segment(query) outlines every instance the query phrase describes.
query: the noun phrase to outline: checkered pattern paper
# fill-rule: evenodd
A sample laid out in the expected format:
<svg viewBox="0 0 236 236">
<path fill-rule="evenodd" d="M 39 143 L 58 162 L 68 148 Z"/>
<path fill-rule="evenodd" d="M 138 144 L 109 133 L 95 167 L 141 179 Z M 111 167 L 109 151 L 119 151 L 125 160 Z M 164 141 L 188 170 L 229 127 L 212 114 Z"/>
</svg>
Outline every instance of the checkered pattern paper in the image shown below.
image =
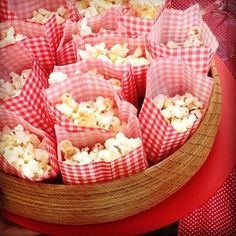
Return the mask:
<svg viewBox="0 0 236 236">
<path fill-rule="evenodd" d="M 203 113 L 204 114 L 207 109 L 208 104 L 211 94 L 213 83 L 212 78 L 197 73 L 189 66 L 180 60 L 166 58 L 153 61 L 147 73 L 147 82 L 146 95 L 139 117 L 144 147 L 148 157 L 152 162 L 157 163 L 182 145 L 197 128 L 201 120 L 201 119 L 196 120 L 192 128 L 185 132 L 179 133 L 171 126 L 154 103 L 152 99 L 159 94 L 163 94 L 172 97 L 178 94 L 182 95 L 186 92 L 188 92 L 199 98 L 203 102 L 205 107 Z"/>
<path fill-rule="evenodd" d="M 63 180 L 65 184 L 86 184 L 98 182 L 103 182 L 118 179 L 123 177 L 127 177 L 142 171 L 148 167 L 144 151 L 142 145 L 129 153 L 125 156 L 121 157 L 114 161 L 110 162 L 96 162 L 84 165 L 72 165 L 64 163 L 63 162 L 64 159 L 60 150 L 60 142 L 67 139 L 71 141 L 73 145 L 80 148 L 87 147 L 91 147 L 95 144 L 99 142 L 104 143 L 106 139 L 113 137 L 107 134 L 93 131 L 79 132 L 68 132 L 59 126 L 55 126 L 56 133 L 58 146 L 58 156 L 60 169 L 62 174 Z M 125 135 L 130 138 L 135 138 L 140 137 L 139 132 L 139 123 L 137 117 L 132 116 L 132 122 L 129 122 L 132 124 L 132 128 L 126 129 L 124 132 Z"/>
<path fill-rule="evenodd" d="M 28 77 L 26 81 L 22 91 L 20 95 L 9 99 L 4 101 L 2 99 L 0 102 L 4 107 L 15 112 L 17 115 L 21 116 L 28 122 L 36 127 L 44 130 L 53 136 L 54 130 L 52 124 L 50 120 L 50 116 L 47 114 L 41 90 L 48 87 L 48 79 L 46 74 L 44 70 L 37 61 L 32 58 L 24 47 L 20 44 L 16 44 L 10 47 L 7 47 L 1 50 L 2 53 L 0 59 L 0 68 L 2 68 L 0 75 L 4 80 L 9 81 L 10 79 L 9 73 L 14 72 L 20 74 L 25 69 L 31 69 L 31 72 Z"/>
<path fill-rule="evenodd" d="M 0 23 L 5 21 L 10 20 L 17 19 L 17 18 L 14 13 L 9 10 L 8 7 L 8 0 L 1 0 L 0 3 Z"/>
<path fill-rule="evenodd" d="M 51 70 L 56 63 L 55 58 L 55 56 L 49 40 L 48 40 L 46 31 L 45 26 L 29 22 L 26 22 L 22 20 L 12 20 L 1 23 L 0 24 L 0 31 L 8 29 L 9 27 L 13 26 L 16 32 L 24 35 L 28 37 L 27 38 L 19 42 L 16 43 L 19 44 L 23 44 L 31 55 L 40 62 L 40 63 L 45 69 L 50 70 Z M 49 23 L 55 20 L 56 19 L 52 18 Z M 11 47 L 11 45 L 7 46 L 5 47 Z M 0 50 L 2 51 L 4 48 Z"/>
<path fill-rule="evenodd" d="M 198 4 L 195 4 L 189 8 L 184 11 L 171 9 L 165 9 L 157 20 L 151 31 L 147 37 L 147 47 L 153 58 L 159 58 L 164 57 L 181 59 L 185 61 L 190 65 L 198 72 L 205 74 L 209 71 L 212 59 L 218 47 L 218 43 L 215 37 L 207 25 L 203 20 L 201 14 Z M 170 40 L 176 42 L 182 42 L 186 40 L 188 32 L 192 26 L 199 26 L 201 30 L 201 39 L 205 45 L 203 47 L 181 48 L 174 49 L 170 49 L 159 44 L 166 43 Z"/>
<path fill-rule="evenodd" d="M 38 178 L 32 179 L 30 179 L 26 176 L 25 176 L 8 163 L 0 153 L 0 170 L 8 174 L 15 175 L 21 178 L 30 180 L 35 181 L 41 181 L 52 178 L 56 177 L 59 172 L 59 171 L 56 148 L 56 140 L 48 135 L 47 133 L 41 130 L 36 128 L 25 121 L 23 118 L 16 114 L 8 110 L 1 108 L 0 109 L 0 127 L 1 131 L 2 129 L 5 125 L 7 125 L 11 128 L 13 128 L 19 124 L 23 126 L 25 130 L 27 130 L 41 138 L 41 141 L 44 137 L 46 142 L 46 149 L 49 154 L 49 161 L 52 168 L 52 171 L 51 171 L 43 176 Z"/>
<path fill-rule="evenodd" d="M 129 125 L 129 117 L 136 116 L 137 112 L 135 107 L 129 103 L 125 101 L 121 101 L 117 94 L 115 92 L 110 83 L 105 80 L 92 75 L 84 74 L 78 74 L 63 82 L 54 85 L 49 88 L 44 90 L 43 93 L 45 97 L 45 102 L 47 106 L 50 115 L 54 123 L 59 125 L 64 128 L 68 131 L 72 132 L 89 131 L 99 131 L 104 133 L 108 133 L 112 132 L 101 128 L 85 127 L 77 126 L 73 125 L 67 118 L 67 117 L 55 108 L 55 104 L 59 102 L 59 97 L 64 93 L 70 93 L 77 103 L 84 101 L 95 100 L 99 96 L 107 97 L 111 99 L 116 102 L 117 107 L 119 111 L 119 116 L 120 120 L 125 122 Z"/>
<path fill-rule="evenodd" d="M 170 1 L 166 0 L 164 0 L 163 3 L 158 11 L 157 15 L 154 20 L 146 19 L 135 16 L 132 15 L 130 7 L 126 7 L 122 8 L 121 13 L 119 19 L 119 27 L 125 32 L 129 33 L 133 35 L 139 35 L 148 34 L 151 30 L 151 29 L 155 22 L 158 18 L 161 13 L 165 8 L 170 6 Z"/>
<path fill-rule="evenodd" d="M 135 84 L 132 78 L 132 73 L 130 65 L 126 65 L 121 68 L 114 67 L 110 64 L 108 64 L 104 61 L 100 60 L 92 60 L 88 61 L 80 61 L 76 63 L 68 65 L 62 66 L 55 66 L 54 68 L 54 72 L 59 71 L 65 73 L 69 77 L 75 75 L 75 73 L 79 71 L 83 73 L 89 72 L 88 71 L 96 68 L 98 74 L 102 75 L 107 79 L 113 78 L 117 79 L 121 81 L 121 97 L 136 106 L 137 104 L 137 100 L 136 89 Z"/>
<path fill-rule="evenodd" d="M 89 36 L 80 40 L 75 40 L 75 42 L 77 50 L 80 49 L 84 50 L 85 48 L 85 44 L 87 43 L 93 45 L 95 45 L 104 42 L 107 48 L 109 49 L 114 45 L 118 43 L 122 43 L 126 42 L 130 51 L 129 53 L 132 54 L 139 45 L 143 50 L 144 55 L 142 56 L 146 56 L 145 53 L 145 38 L 143 37 L 134 38 L 132 37 L 128 37 L 127 34 L 114 32 L 114 33 L 109 34 L 105 33 L 104 35 L 94 36 Z M 132 73 L 135 83 L 138 96 L 143 97 L 145 93 L 146 81 L 146 72 L 149 65 L 142 65 L 138 66 L 131 66 Z M 120 70 L 124 66 L 122 65 L 116 65 L 108 62 L 107 64 L 111 64 L 110 66 L 111 68 L 113 67 L 115 71 L 116 70 Z M 77 61 L 81 60 L 78 54 L 77 55 Z"/>
</svg>

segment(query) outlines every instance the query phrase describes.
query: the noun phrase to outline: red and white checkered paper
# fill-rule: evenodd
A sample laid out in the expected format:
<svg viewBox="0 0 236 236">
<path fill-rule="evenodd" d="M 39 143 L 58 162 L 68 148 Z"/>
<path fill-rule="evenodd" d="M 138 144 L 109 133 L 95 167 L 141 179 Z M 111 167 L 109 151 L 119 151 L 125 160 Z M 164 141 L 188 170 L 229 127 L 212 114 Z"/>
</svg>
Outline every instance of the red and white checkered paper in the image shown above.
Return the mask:
<svg viewBox="0 0 236 236">
<path fill-rule="evenodd" d="M 27 38 L 21 41 L 16 43 L 17 44 L 23 44 L 31 55 L 40 62 L 41 65 L 48 71 L 52 70 L 53 67 L 56 63 L 55 55 L 54 50 L 52 46 L 51 47 L 53 39 L 52 41 L 50 41 L 47 32 L 50 32 L 50 34 L 53 34 L 49 27 L 46 31 L 47 26 L 36 24 L 31 22 L 27 22 L 22 20 L 10 20 L 0 24 L 0 31 L 5 30 L 12 26 L 13 26 L 16 32 L 24 35 L 28 37 Z M 56 20 L 55 17 L 54 17 L 49 20 L 48 25 L 54 26 Z M 4 47 L 1 51 L 1 53 L 3 49 L 7 47 L 11 47 L 13 45 L 11 45 Z"/>
<path fill-rule="evenodd" d="M 120 93 L 121 97 L 136 106 L 137 104 L 137 97 L 135 84 L 132 78 L 132 74 L 130 65 L 123 66 L 122 68 L 115 68 L 106 62 L 102 60 L 88 60 L 86 61 L 80 61 L 76 63 L 63 66 L 55 66 L 54 68 L 54 72 L 59 71 L 65 73 L 69 77 L 75 75 L 75 72 L 78 71 L 85 73 L 92 69 L 96 68 L 97 69 L 97 73 L 101 75 L 104 75 L 106 79 L 113 78 L 117 79 L 121 81 L 121 89 Z"/>
<path fill-rule="evenodd" d="M 165 9 L 157 20 L 151 31 L 147 37 L 147 47 L 153 58 L 158 58 L 162 57 L 175 58 L 181 59 L 185 61 L 195 69 L 199 73 L 207 74 L 210 68 L 211 62 L 214 55 L 218 47 L 218 43 L 214 35 L 209 28 L 202 18 L 199 6 L 195 4 L 184 11 L 172 9 Z M 182 48 L 170 49 L 164 46 L 159 45 L 162 43 L 166 43 L 171 40 L 177 42 L 183 42 L 187 37 L 188 32 L 192 26 L 199 26 L 201 30 L 201 39 L 205 45 L 202 47 Z"/>
<path fill-rule="evenodd" d="M 122 43 L 126 42 L 128 45 L 129 50 L 130 48 L 130 54 L 132 54 L 139 45 L 143 50 L 144 56 L 145 58 L 145 38 L 143 37 L 134 38 L 132 37 L 128 37 L 128 35 L 124 33 L 119 33 L 115 32 L 110 34 L 106 33 L 98 36 L 92 36 L 84 37 L 83 39 L 79 40 L 74 40 L 77 49 L 81 49 L 84 50 L 85 48 L 85 44 L 89 44 L 94 45 L 104 42 L 107 48 L 109 49 L 114 45 L 118 43 L 122 44 Z M 146 84 L 146 75 L 147 69 L 150 65 L 141 65 L 139 66 L 131 66 L 132 74 L 133 75 L 133 79 L 135 82 L 138 97 L 144 97 Z M 117 65 L 108 62 L 107 65 L 110 64 L 109 66 L 115 70 L 121 70 L 121 68 L 125 66 L 123 65 Z M 77 61 L 81 60 L 77 52 Z"/>
<path fill-rule="evenodd" d="M 59 102 L 60 103 L 59 97 L 64 93 L 70 93 L 72 96 L 78 103 L 83 101 L 94 100 L 99 96 L 108 97 L 115 101 L 119 112 L 119 117 L 121 121 L 128 122 L 130 117 L 137 115 L 137 109 L 131 104 L 126 101 L 121 100 L 114 90 L 111 84 L 107 81 L 101 78 L 92 75 L 86 74 L 78 74 L 63 82 L 54 85 L 49 88 L 44 90 L 43 93 L 45 97 L 45 102 L 47 106 L 50 115 L 54 123 L 59 125 L 64 128 L 68 131 L 72 132 L 91 131 L 98 131 L 102 133 L 110 133 L 112 132 L 101 128 L 87 127 L 76 126 L 71 123 L 64 114 L 59 111 L 55 108 L 55 104 Z M 131 124 L 127 124 L 128 126 Z"/>
<path fill-rule="evenodd" d="M 47 114 L 41 90 L 48 87 L 48 80 L 47 75 L 44 70 L 37 61 L 32 58 L 22 44 L 16 44 L 10 47 L 7 47 L 1 50 L 0 65 L 0 77 L 8 82 L 10 79 L 9 73 L 14 72 L 19 74 L 25 69 L 31 69 L 31 73 L 29 75 L 27 79 L 20 95 L 6 100 L 0 100 L 0 104 L 4 106 L 7 109 L 14 111 L 17 115 L 21 116 L 28 122 L 38 128 L 42 129 L 52 135 L 54 134 L 54 129 L 49 115 Z"/>
<path fill-rule="evenodd" d="M 65 131 L 62 127 L 56 126 L 55 127 L 58 145 L 58 152 L 59 166 L 62 174 L 63 180 L 65 184 L 86 184 L 98 182 L 103 182 L 108 181 L 130 176 L 142 171 L 148 167 L 143 147 L 141 146 L 132 151 L 126 155 L 114 161 L 110 162 L 96 162 L 84 165 L 72 165 L 63 163 L 63 158 L 62 154 L 60 150 L 60 142 L 63 140 L 70 140 L 74 146 L 81 148 L 86 147 L 91 147 L 95 144 L 99 142 L 104 143 L 107 139 L 112 137 L 110 134 L 97 132 L 98 131 L 72 132 L 74 133 Z M 132 116 L 129 123 L 130 125 L 124 132 L 125 135 L 130 138 L 135 138 L 140 137 L 139 130 L 139 123 L 137 117 Z"/>
<path fill-rule="evenodd" d="M 8 8 L 8 0 L 1 0 L 0 3 L 0 22 L 3 22 L 8 20 L 12 20 L 17 18 Z"/>
<path fill-rule="evenodd" d="M 207 109 L 212 90 L 213 82 L 212 78 L 196 73 L 191 67 L 180 60 L 165 58 L 153 61 L 148 70 L 147 75 L 147 81 L 146 96 L 140 113 L 139 118 L 144 146 L 145 151 L 150 161 L 156 163 L 158 162 L 173 152 L 184 143 L 197 128 L 201 120 L 201 119 L 196 120 L 192 128 L 185 132 L 181 133 L 177 132 L 168 122 L 161 113 L 161 112 L 154 103 L 152 99 L 159 94 L 163 94 L 172 97 L 178 94 L 182 95 L 186 92 L 188 92 L 199 98 L 203 102 L 205 107 L 203 112 L 203 116 Z"/>
<path fill-rule="evenodd" d="M 133 35 L 139 35 L 148 34 L 151 30 L 152 27 L 159 16 L 165 8 L 170 6 L 170 1 L 168 0 L 164 0 L 163 3 L 158 12 L 157 15 L 154 20 L 141 18 L 136 16 L 134 16 L 132 15 L 130 7 L 123 7 L 119 18 L 119 28 L 123 30 L 125 32 L 129 33 Z"/>
<path fill-rule="evenodd" d="M 31 179 L 26 176 L 25 176 L 20 172 L 18 171 L 4 159 L 4 158 L 0 153 L 0 170 L 8 174 L 15 175 L 21 178 L 30 180 L 35 181 L 42 181 L 48 179 L 50 179 L 56 177 L 59 172 L 56 149 L 56 142 L 55 138 L 50 137 L 47 133 L 41 130 L 36 128 L 30 124 L 28 123 L 21 117 L 17 114 L 11 111 L 7 110 L 3 108 L 0 108 L 0 131 L 6 125 L 7 125 L 11 128 L 13 128 L 19 124 L 21 124 L 25 129 L 38 136 L 42 140 L 44 137 L 46 142 L 46 149 L 49 155 L 49 161 L 52 168 L 52 171 L 51 171 L 43 176 L 35 179 Z"/>
</svg>

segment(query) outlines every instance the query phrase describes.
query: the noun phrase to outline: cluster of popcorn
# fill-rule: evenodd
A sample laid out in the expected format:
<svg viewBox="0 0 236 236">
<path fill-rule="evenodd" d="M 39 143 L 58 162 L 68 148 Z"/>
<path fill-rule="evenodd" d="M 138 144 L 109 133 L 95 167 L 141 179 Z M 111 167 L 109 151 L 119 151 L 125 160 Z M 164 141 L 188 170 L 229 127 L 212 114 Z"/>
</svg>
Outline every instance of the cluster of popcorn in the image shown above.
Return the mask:
<svg viewBox="0 0 236 236">
<path fill-rule="evenodd" d="M 110 63 L 114 63 L 116 65 L 121 65 L 130 63 L 133 66 L 145 65 L 149 64 L 149 60 L 143 56 L 144 53 L 141 47 L 137 47 L 133 54 L 128 55 L 130 51 L 128 47 L 128 45 L 125 41 L 125 43 L 119 44 L 115 44 L 110 50 L 106 48 L 106 47 L 105 43 L 103 43 L 97 44 L 93 46 L 89 44 L 85 44 L 85 50 L 78 49 L 78 52 L 82 60 L 84 60 L 101 59 Z"/>
<path fill-rule="evenodd" d="M 14 29 L 15 28 L 11 27 L 6 30 L 1 31 L 0 40 L 0 48 L 4 47 L 11 44 L 15 44 L 15 43 L 20 41 L 26 38 L 27 37 L 21 34 L 17 34 Z"/>
<path fill-rule="evenodd" d="M 68 78 L 67 75 L 67 74 L 57 71 L 59 72 L 53 72 L 49 74 L 49 79 L 48 81 L 50 85 L 52 85 L 63 82 L 64 81 Z"/>
<path fill-rule="evenodd" d="M 158 11 L 163 4 L 164 1 L 162 0 L 130 0 L 130 4 L 131 10 L 135 16 L 146 19 L 150 19 L 151 20 L 155 19 L 156 15 L 157 15 Z"/>
<path fill-rule="evenodd" d="M 203 46 L 203 42 L 201 40 L 201 31 L 199 27 L 198 26 L 194 26 L 189 30 L 187 38 L 184 42 L 179 42 L 169 41 L 165 44 L 161 44 L 162 46 L 166 46 L 168 48 L 172 49 L 176 48 L 189 47 L 198 47 Z"/>
<path fill-rule="evenodd" d="M 69 13 L 67 9 L 62 5 L 57 9 L 57 11 L 56 12 L 52 12 L 47 10 L 43 8 L 39 8 L 38 10 L 33 11 L 33 17 L 27 20 L 29 21 L 42 24 L 47 23 L 49 19 L 55 15 L 56 17 L 57 23 L 60 24 L 64 23 L 66 18 L 68 17 L 68 13 Z"/>
<path fill-rule="evenodd" d="M 12 129 L 5 125 L 0 133 L 0 153 L 8 163 L 14 167 L 18 171 L 25 176 L 31 179 L 39 178 L 45 175 L 52 170 L 49 164 L 49 155 L 46 149 L 45 140 L 40 141 L 37 135 L 33 134 L 26 130 L 25 131 L 23 125 L 18 125 Z"/>
<path fill-rule="evenodd" d="M 125 0 L 77 0 L 75 3 L 75 5 L 81 16 L 87 18 L 93 17 L 98 15 L 102 13 L 106 10 L 114 6 L 118 6 L 125 5 L 127 1 Z"/>
<path fill-rule="evenodd" d="M 173 97 L 168 97 L 162 94 L 160 94 L 153 99 L 153 100 L 156 105 L 160 110 L 162 114 L 170 123 L 177 132 L 186 132 L 189 128 L 190 130 L 196 120 L 201 118 L 203 113 L 204 105 L 198 98 L 189 93 L 185 93 L 183 96 L 177 95 Z"/>
<path fill-rule="evenodd" d="M 2 100 L 6 100 L 13 97 L 19 96 L 30 73 L 31 73 L 31 69 L 26 69 L 22 71 L 20 75 L 14 72 L 12 72 L 10 73 L 11 81 L 13 82 L 6 81 L 2 79 L 0 79 L 0 99 Z"/>
<path fill-rule="evenodd" d="M 115 160 L 121 157 L 126 155 L 133 150 L 141 146 L 141 138 L 127 138 L 123 133 L 119 132 L 115 138 L 110 138 L 105 141 L 104 145 L 100 143 L 96 143 L 92 148 L 87 147 L 80 149 L 73 146 L 69 140 L 65 140 L 60 143 L 60 149 L 62 152 L 65 160 L 62 162 L 69 164 L 75 165 L 77 164 L 81 165 L 88 164 L 94 162 L 102 162 L 100 161 L 110 162 Z"/>
<path fill-rule="evenodd" d="M 125 124 L 120 121 L 119 116 L 119 112 L 114 103 L 110 98 L 105 98 L 101 96 L 97 97 L 95 102 L 91 100 L 78 103 L 73 99 L 70 93 L 65 93 L 60 96 L 61 103 L 56 103 L 55 108 L 64 114 L 68 118 L 70 122 L 77 126 L 84 126 L 88 127 L 101 128 L 115 132 L 117 132 L 124 127 Z"/>
</svg>

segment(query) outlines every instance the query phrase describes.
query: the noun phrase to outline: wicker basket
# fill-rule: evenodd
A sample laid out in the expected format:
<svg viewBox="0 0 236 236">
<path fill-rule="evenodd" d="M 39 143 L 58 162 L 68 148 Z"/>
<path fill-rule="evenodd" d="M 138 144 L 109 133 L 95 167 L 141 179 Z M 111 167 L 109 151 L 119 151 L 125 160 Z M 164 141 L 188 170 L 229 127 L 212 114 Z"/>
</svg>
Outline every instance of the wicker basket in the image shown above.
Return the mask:
<svg viewBox="0 0 236 236">
<path fill-rule="evenodd" d="M 1 208 L 13 213 L 32 219 L 44 222 L 60 224 L 75 225 L 92 224 L 112 221 L 124 218 L 136 214 L 152 207 L 163 201 L 178 190 L 189 181 L 192 176 L 196 173 L 203 164 L 207 157 L 214 141 L 220 120 L 221 104 L 221 96 L 220 85 L 216 67 L 214 64 L 211 69 L 211 73 L 214 80 L 214 85 L 209 108 L 199 127 L 194 135 L 180 148 L 170 156 L 158 164 L 140 173 L 130 177 L 106 183 L 89 185 L 76 185 L 72 186 L 38 183 L 23 180 L 0 172 L 0 188 L 2 197 Z"/>
</svg>

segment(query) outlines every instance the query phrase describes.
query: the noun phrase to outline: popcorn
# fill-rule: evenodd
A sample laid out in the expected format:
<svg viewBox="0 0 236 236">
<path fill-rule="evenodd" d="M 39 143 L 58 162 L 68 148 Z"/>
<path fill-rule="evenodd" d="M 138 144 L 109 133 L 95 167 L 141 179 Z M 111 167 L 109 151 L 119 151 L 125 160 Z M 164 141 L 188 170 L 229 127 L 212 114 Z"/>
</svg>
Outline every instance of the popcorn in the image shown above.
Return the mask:
<svg viewBox="0 0 236 236">
<path fill-rule="evenodd" d="M 203 113 L 204 106 L 202 102 L 196 97 L 189 93 L 185 93 L 183 96 L 177 95 L 171 98 L 166 96 L 162 94 L 160 94 L 153 99 L 153 101 L 156 105 L 161 111 L 162 115 L 164 116 L 177 132 L 185 132 L 193 126 L 194 122 L 202 117 Z"/>
<path fill-rule="evenodd" d="M 123 133 L 119 132 L 115 138 L 111 138 L 106 140 L 104 144 L 97 143 L 91 148 L 87 147 L 80 149 L 73 146 L 69 140 L 65 140 L 60 143 L 60 150 L 62 151 L 64 158 L 63 162 L 68 164 L 75 165 L 77 164 L 82 165 L 88 164 L 94 162 L 102 162 L 100 161 L 110 162 L 122 157 L 128 154 L 128 153 L 141 146 L 141 138 L 127 138 Z M 68 151 L 70 151 L 70 155 L 68 155 Z"/>
<path fill-rule="evenodd" d="M 65 73 L 61 72 L 57 71 L 59 72 L 54 72 L 50 73 L 49 77 L 49 81 L 48 79 L 50 85 L 57 84 L 55 83 L 60 83 L 66 80 L 67 79 L 67 75 Z"/>
<path fill-rule="evenodd" d="M 56 16 L 56 20 L 58 24 L 60 24 L 64 23 L 66 18 L 68 17 L 68 13 L 69 13 L 67 9 L 62 5 L 57 9 L 57 11 L 56 12 L 52 12 L 47 10 L 43 8 L 39 8 L 38 10 L 33 11 L 33 16 L 30 20 L 29 18 L 28 21 L 34 22 L 36 23 L 45 24 L 49 19 L 55 15 Z"/>
<path fill-rule="evenodd" d="M 158 11 L 163 4 L 164 1 L 162 0 L 130 0 L 131 11 L 135 14 L 134 15 L 145 19 L 149 19 L 151 20 L 155 19 L 156 15 L 157 15 Z"/>
<path fill-rule="evenodd" d="M 121 88 L 121 81 L 117 79 L 111 78 L 112 79 L 108 79 L 108 82 L 112 85 L 115 90 L 120 90 Z"/>
<path fill-rule="evenodd" d="M 18 171 L 25 176 L 31 179 L 42 177 L 50 171 L 52 170 L 49 164 L 49 155 L 44 144 L 44 140 L 41 142 L 37 136 L 24 129 L 23 125 L 18 125 L 12 129 L 8 126 L 4 126 L 2 131 L 0 133 L 0 153 L 8 163 L 14 167 Z"/>
<path fill-rule="evenodd" d="M 201 40 L 201 31 L 199 27 L 198 26 L 194 26 L 189 30 L 188 34 L 188 38 L 183 42 L 182 43 L 178 42 L 178 43 L 173 41 L 169 41 L 165 44 L 162 43 L 161 45 L 171 49 L 177 48 L 188 47 L 198 47 L 203 46 L 203 42 Z"/>
<path fill-rule="evenodd" d="M 98 15 L 102 13 L 110 8 L 114 6 L 120 6 L 126 4 L 126 1 L 124 0 L 77 0 L 75 3 L 75 5 L 81 16 L 87 18 L 93 17 Z"/>
<path fill-rule="evenodd" d="M 18 96 L 19 96 L 30 73 L 31 73 L 31 69 L 26 69 L 22 71 L 20 75 L 16 74 L 18 73 L 12 72 L 10 73 L 11 81 L 13 82 L 5 81 L 2 79 L 0 79 L 0 99 L 5 100 Z"/>
<path fill-rule="evenodd" d="M 27 37 L 21 34 L 16 34 L 16 33 L 13 27 L 11 27 L 6 30 L 4 30 L 1 32 L 0 39 L 0 48 L 4 47 L 11 44 L 15 44 L 15 43 L 20 41 L 26 38 Z"/>
<path fill-rule="evenodd" d="M 78 53 L 81 59 L 83 60 L 87 60 L 100 59 L 118 65 L 126 64 L 129 63 L 134 66 L 145 65 L 149 64 L 150 63 L 149 59 L 146 58 L 141 55 L 143 55 L 143 51 L 141 47 L 137 47 L 133 54 L 127 54 L 131 51 L 128 48 L 128 44 L 126 43 L 113 45 L 110 50 L 107 49 L 105 43 L 101 43 L 93 46 L 89 44 L 85 44 L 85 50 L 78 49 Z"/>
<path fill-rule="evenodd" d="M 62 103 L 55 104 L 55 108 L 64 114 L 68 118 L 70 122 L 77 126 L 83 126 L 90 127 L 101 128 L 115 132 L 120 129 L 125 125 L 119 118 L 119 114 L 118 109 L 114 106 L 114 102 L 110 98 L 98 97 L 97 96 L 96 101 L 86 101 L 78 103 L 72 98 L 71 94 L 67 93 L 61 95 L 60 99 Z"/>
</svg>

